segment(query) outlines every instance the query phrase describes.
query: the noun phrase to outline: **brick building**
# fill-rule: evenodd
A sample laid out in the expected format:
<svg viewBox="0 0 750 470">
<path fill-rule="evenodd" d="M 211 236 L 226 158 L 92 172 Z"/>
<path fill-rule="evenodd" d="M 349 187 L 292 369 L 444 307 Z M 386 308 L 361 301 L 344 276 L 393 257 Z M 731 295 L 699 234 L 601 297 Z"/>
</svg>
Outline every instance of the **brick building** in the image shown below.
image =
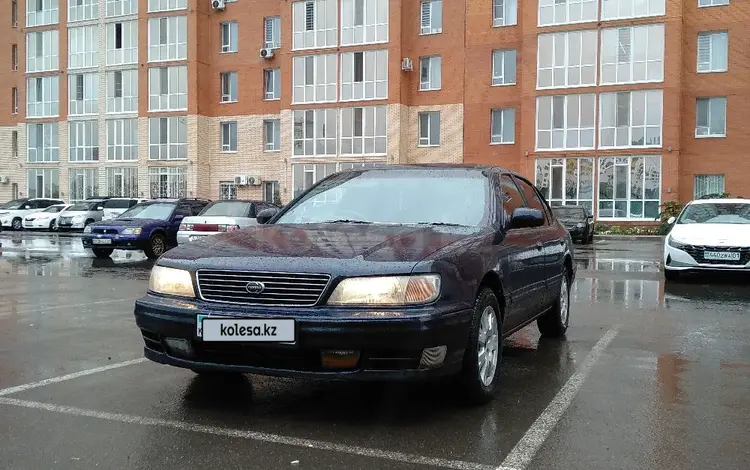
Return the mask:
<svg viewBox="0 0 750 470">
<path fill-rule="evenodd" d="M 749 2 L 734 0 L 97 0 L 2 0 L 2 8 L 9 13 L 0 31 L 6 54 L 0 54 L 0 83 L 8 89 L 0 95 L 0 201 L 19 196 L 54 196 L 73 201 L 97 194 L 148 197 L 186 196 L 263 198 L 285 202 L 321 178 L 339 169 L 392 163 L 461 162 L 494 163 L 518 170 L 535 179 L 554 204 L 584 204 L 595 209 L 599 220 L 641 220 L 655 217 L 663 200 L 685 200 L 714 191 L 750 197 L 749 164 L 741 149 L 750 147 L 744 104 L 749 97 L 750 38 L 740 33 L 750 16 Z"/>
</svg>

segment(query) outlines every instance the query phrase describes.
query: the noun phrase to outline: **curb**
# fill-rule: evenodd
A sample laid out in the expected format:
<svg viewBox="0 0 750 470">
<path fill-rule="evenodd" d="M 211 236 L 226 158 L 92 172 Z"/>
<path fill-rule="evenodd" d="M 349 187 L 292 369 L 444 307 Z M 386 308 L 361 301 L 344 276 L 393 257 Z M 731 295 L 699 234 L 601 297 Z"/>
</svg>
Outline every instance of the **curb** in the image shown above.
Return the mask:
<svg viewBox="0 0 750 470">
<path fill-rule="evenodd" d="M 600 235 L 595 233 L 594 239 L 615 240 L 645 240 L 659 240 L 664 238 L 664 235 L 610 235 L 604 234 Z"/>
</svg>

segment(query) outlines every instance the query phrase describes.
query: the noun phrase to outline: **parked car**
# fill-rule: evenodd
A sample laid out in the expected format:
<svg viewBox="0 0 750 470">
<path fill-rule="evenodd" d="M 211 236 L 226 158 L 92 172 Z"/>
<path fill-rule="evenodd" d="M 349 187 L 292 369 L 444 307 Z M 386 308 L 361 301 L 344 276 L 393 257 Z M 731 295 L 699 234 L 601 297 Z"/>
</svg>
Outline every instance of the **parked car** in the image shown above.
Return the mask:
<svg viewBox="0 0 750 470">
<path fill-rule="evenodd" d="M 178 244 L 182 244 L 215 234 L 234 231 L 257 224 L 256 216 L 259 211 L 278 206 L 262 201 L 246 200 L 222 200 L 210 203 L 196 216 L 184 218 L 179 228 L 177 239 Z"/>
<path fill-rule="evenodd" d="M 76 203 L 67 209 L 64 214 L 59 215 L 57 223 L 58 230 L 62 231 L 77 230 L 82 230 L 89 225 L 95 222 L 102 220 L 104 199 L 88 199 Z"/>
<path fill-rule="evenodd" d="M 57 221 L 59 216 L 65 212 L 65 210 L 72 206 L 71 204 L 55 204 L 43 210 L 32 213 L 24 217 L 22 225 L 25 230 L 35 230 L 44 229 L 52 231 L 57 230 Z"/>
<path fill-rule="evenodd" d="M 672 280 L 678 278 L 680 274 L 688 272 L 711 271 L 737 271 L 750 272 L 750 201 L 742 199 L 723 199 L 701 199 L 692 201 L 685 205 L 678 217 L 670 217 L 667 222 L 671 227 L 664 241 L 663 258 L 665 279 Z"/>
<path fill-rule="evenodd" d="M 555 215 L 570 233 L 572 238 L 579 241 L 583 244 L 587 244 L 593 242 L 594 230 L 594 216 L 585 206 L 557 206 L 552 208 Z"/>
<path fill-rule="evenodd" d="M 105 201 L 103 205 L 103 211 L 102 220 L 109 220 L 114 219 L 138 203 L 146 201 L 148 199 L 128 198 L 124 198 L 112 197 Z"/>
<path fill-rule="evenodd" d="M 10 201 L 4 204 L 0 205 L 0 227 L 5 228 L 10 228 L 14 230 L 22 230 L 23 226 L 23 218 L 29 214 L 48 207 L 52 205 L 65 204 L 64 200 L 45 198 L 23 198 Z"/>
<path fill-rule="evenodd" d="M 176 235 L 180 224 L 184 217 L 196 215 L 211 201 L 203 199 L 156 199 L 138 203 L 115 219 L 95 223 L 86 227 L 82 239 L 83 247 L 91 249 L 96 257 L 101 258 L 109 257 L 115 249 L 134 250 L 141 250 L 150 258 L 157 258 L 171 247 L 176 246 Z"/>
<path fill-rule="evenodd" d="M 568 328 L 570 288 L 576 273 L 571 236 L 553 214 L 540 192 L 526 179 L 505 169 L 468 165 L 414 165 L 351 170 L 333 174 L 314 185 L 281 210 L 267 209 L 258 214 L 258 227 L 217 235 L 183 245 L 164 254 L 153 267 L 147 294 L 135 302 L 134 317 L 145 341 L 144 355 L 152 361 L 193 370 L 198 373 L 239 373 L 355 380 L 417 380 L 457 375 L 472 402 L 489 402 L 498 386 L 503 339 L 534 321 L 544 336 L 562 337 Z"/>
</svg>

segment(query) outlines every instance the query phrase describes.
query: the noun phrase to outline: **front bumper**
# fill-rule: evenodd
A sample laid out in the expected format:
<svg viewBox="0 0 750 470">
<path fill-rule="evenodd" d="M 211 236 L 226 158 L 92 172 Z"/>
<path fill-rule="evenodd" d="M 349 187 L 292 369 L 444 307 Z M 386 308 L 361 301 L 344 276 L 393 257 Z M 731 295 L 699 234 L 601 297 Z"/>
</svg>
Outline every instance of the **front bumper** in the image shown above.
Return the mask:
<svg viewBox="0 0 750 470">
<path fill-rule="evenodd" d="M 9 218 L 5 219 L 5 218 L 0 220 L 0 224 L 2 227 L 11 228 L 12 228 L 12 222 L 13 218 Z"/>
<path fill-rule="evenodd" d="M 30 221 L 23 219 L 22 225 L 24 229 L 49 229 L 52 221 L 51 219 L 37 219 Z"/>
<path fill-rule="evenodd" d="M 725 271 L 746 272 L 750 273 L 750 262 L 745 263 L 744 259 L 739 262 L 719 262 L 721 261 L 700 262 L 691 254 L 681 249 L 673 247 L 665 243 L 663 261 L 665 270 L 676 271 Z"/>
<path fill-rule="evenodd" d="M 174 299 L 149 294 L 135 302 L 134 316 L 144 338 L 144 353 L 147 358 L 158 363 L 197 370 L 218 370 L 276 376 L 319 378 L 341 380 L 394 380 L 401 381 L 418 380 L 455 374 L 461 369 L 464 350 L 468 342 L 471 310 L 435 311 L 434 306 L 411 311 L 408 315 L 399 315 L 395 312 L 353 311 L 322 307 L 299 309 L 255 309 L 251 307 L 220 305 L 202 301 Z M 197 336 L 197 313 L 245 318 L 296 318 L 296 344 L 277 344 L 205 342 Z M 323 350 L 355 350 L 361 353 L 355 368 L 329 369 L 322 366 L 321 357 Z M 447 345 L 447 353 L 442 366 L 430 369 L 420 368 L 420 359 L 424 348 Z M 187 339 L 192 349 L 190 354 L 177 352 L 167 345 L 165 338 Z"/>
<path fill-rule="evenodd" d="M 82 243 L 84 248 L 111 248 L 123 250 L 143 250 L 147 243 L 147 241 L 140 239 L 139 235 L 101 235 L 88 233 L 82 237 Z M 104 243 L 100 242 L 94 242 L 94 240 L 110 240 Z"/>
</svg>

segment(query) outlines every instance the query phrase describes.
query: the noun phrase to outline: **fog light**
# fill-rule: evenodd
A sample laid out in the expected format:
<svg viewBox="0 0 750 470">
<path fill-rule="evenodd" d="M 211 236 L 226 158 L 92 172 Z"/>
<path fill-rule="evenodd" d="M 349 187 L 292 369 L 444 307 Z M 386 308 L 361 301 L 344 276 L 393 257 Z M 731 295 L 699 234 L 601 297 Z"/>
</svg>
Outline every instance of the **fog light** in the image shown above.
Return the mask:
<svg viewBox="0 0 750 470">
<path fill-rule="evenodd" d="M 423 350 L 419 366 L 420 369 L 429 369 L 441 367 L 445 359 L 447 352 L 447 345 L 435 346 L 437 347 L 426 348 Z"/>
<path fill-rule="evenodd" d="M 185 339 L 175 338 L 165 338 L 164 340 L 167 346 L 171 352 L 176 353 L 173 355 L 184 357 L 193 357 L 193 350 L 189 340 Z"/>
<path fill-rule="evenodd" d="M 324 368 L 335 369 L 356 368 L 360 355 L 360 351 L 352 350 L 323 350 L 321 353 L 321 363 Z"/>
</svg>

